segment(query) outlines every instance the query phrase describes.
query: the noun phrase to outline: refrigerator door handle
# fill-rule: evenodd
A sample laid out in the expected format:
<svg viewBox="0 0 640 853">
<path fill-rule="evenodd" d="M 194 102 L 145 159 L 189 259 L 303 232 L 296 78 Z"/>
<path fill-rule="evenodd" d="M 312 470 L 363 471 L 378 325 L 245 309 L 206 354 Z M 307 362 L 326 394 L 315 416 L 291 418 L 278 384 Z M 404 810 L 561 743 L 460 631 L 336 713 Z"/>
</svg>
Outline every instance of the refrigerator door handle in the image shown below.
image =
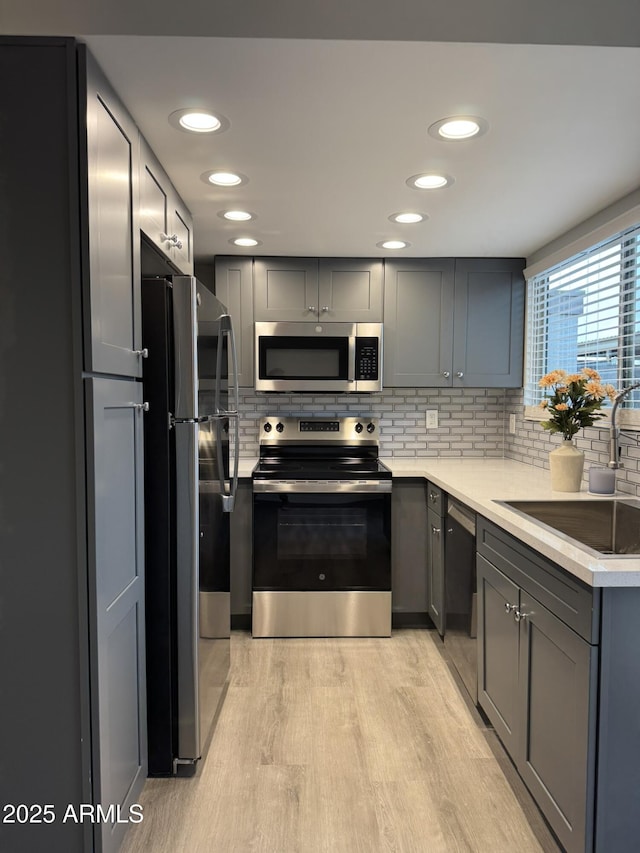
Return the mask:
<svg viewBox="0 0 640 853">
<path fill-rule="evenodd" d="M 238 477 L 239 453 L 239 431 L 238 416 L 227 419 L 234 422 L 234 468 L 229 480 L 229 486 L 225 483 L 222 449 L 221 431 L 223 419 L 218 419 L 216 422 L 217 442 L 216 440 L 218 469 L 219 473 L 220 492 L 223 512 L 228 513 L 232 512 L 234 508 L 237 489 Z"/>
</svg>

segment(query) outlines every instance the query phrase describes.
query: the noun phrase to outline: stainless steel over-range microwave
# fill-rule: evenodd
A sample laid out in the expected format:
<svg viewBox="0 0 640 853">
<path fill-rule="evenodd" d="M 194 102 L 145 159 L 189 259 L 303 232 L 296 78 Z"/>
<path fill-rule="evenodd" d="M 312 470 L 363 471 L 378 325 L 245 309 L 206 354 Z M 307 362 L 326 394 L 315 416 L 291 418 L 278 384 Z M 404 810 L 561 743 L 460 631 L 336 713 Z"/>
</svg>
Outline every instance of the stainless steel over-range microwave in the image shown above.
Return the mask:
<svg viewBox="0 0 640 853">
<path fill-rule="evenodd" d="M 382 387 L 382 323 L 255 322 L 255 390 L 265 392 L 306 392 L 367 393 L 380 391 Z"/>
</svg>

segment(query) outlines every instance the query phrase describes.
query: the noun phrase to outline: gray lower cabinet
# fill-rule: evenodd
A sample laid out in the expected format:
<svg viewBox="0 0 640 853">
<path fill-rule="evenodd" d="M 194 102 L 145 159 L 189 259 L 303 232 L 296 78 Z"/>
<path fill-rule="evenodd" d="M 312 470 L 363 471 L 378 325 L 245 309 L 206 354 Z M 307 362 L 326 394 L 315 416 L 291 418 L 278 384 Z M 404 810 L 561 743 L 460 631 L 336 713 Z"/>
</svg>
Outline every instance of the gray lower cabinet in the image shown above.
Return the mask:
<svg viewBox="0 0 640 853">
<path fill-rule="evenodd" d="M 392 503 L 392 598 L 393 624 L 398 627 L 423 623 L 428 611 L 427 580 L 427 548 L 428 534 L 426 500 L 426 486 L 423 478 L 415 479 L 396 478 L 393 482 Z"/>
<path fill-rule="evenodd" d="M 524 341 L 524 280 L 522 274 L 524 263 L 521 259 L 440 259 L 403 260 L 385 260 L 384 305 L 385 337 L 384 384 L 389 387 L 520 387 L 522 383 L 522 365 Z"/>
<path fill-rule="evenodd" d="M 383 309 L 383 284 L 382 261 L 373 259 L 291 258 L 254 258 L 254 320 L 267 321 L 381 322 Z"/>
<path fill-rule="evenodd" d="M 93 742 L 94 798 L 105 807 L 114 806 L 123 815 L 128 815 L 130 806 L 136 803 L 147 774 L 146 708 L 145 685 L 139 674 L 145 671 L 144 573 L 143 424 L 144 415 L 141 382 L 95 377 L 87 380 L 87 497 L 92 510 L 89 515 L 89 559 L 90 621 L 93 625 L 91 673 L 94 729 L 100 734 Z M 105 853 L 119 850 L 127 824 L 118 821 L 116 814 L 98 825 L 99 849 Z"/>
<path fill-rule="evenodd" d="M 513 760 L 518 771 L 565 849 L 571 853 L 593 850 L 594 833 L 596 736 L 598 673 L 598 595 L 492 525 L 482 520 L 478 527 L 478 552 L 477 565 L 479 613 L 478 629 L 479 659 L 478 671 L 479 702 Z M 569 612 L 572 626 L 562 619 Z"/>
<path fill-rule="evenodd" d="M 254 385 L 254 323 L 253 300 L 253 259 L 248 257 L 218 256 L 215 260 L 214 280 L 215 294 L 227 308 L 233 320 L 238 364 L 238 386 L 252 388 Z"/>
<path fill-rule="evenodd" d="M 444 574 L 445 564 L 445 532 L 446 496 L 438 487 L 428 482 L 427 489 L 427 587 L 428 612 L 440 635 L 444 637 L 445 625 L 444 607 L 445 603 L 445 578 Z"/>
</svg>

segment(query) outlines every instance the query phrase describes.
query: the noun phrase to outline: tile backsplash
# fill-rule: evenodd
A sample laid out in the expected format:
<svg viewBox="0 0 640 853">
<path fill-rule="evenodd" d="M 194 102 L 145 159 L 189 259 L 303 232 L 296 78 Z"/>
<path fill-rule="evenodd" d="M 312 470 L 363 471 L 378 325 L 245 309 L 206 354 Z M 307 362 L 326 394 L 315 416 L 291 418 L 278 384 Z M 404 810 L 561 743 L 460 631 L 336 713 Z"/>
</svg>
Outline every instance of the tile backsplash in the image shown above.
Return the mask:
<svg viewBox="0 0 640 853">
<path fill-rule="evenodd" d="M 524 420 L 523 394 L 521 389 L 473 389 L 391 388 L 374 395 L 259 394 L 249 389 L 240 389 L 239 410 L 241 415 L 240 452 L 243 457 L 258 457 L 258 421 L 268 415 L 322 417 L 343 416 L 376 417 L 380 419 L 380 452 L 383 457 L 505 457 L 548 470 L 548 452 L 558 445 L 558 438 L 549 436 L 536 422 Z M 631 433 L 620 438 L 622 468 L 616 474 L 617 491 L 640 497 L 640 445 L 635 439 L 640 433 Z M 576 437 L 576 445 L 585 452 L 585 482 L 591 465 L 606 465 L 609 457 L 609 434 L 606 429 L 590 428 Z M 426 413 L 429 409 L 438 411 L 438 428 L 426 430 Z M 516 434 L 507 432 L 510 414 L 516 415 Z"/>
<path fill-rule="evenodd" d="M 244 456 L 258 456 L 258 422 L 264 416 L 277 414 L 295 416 L 321 417 L 344 416 L 378 417 L 380 421 L 380 455 L 397 457 L 438 456 L 459 457 L 463 455 L 502 457 L 504 452 L 504 426 L 505 394 L 502 389 L 426 389 L 393 388 L 374 395 L 257 394 L 253 391 L 240 389 L 239 409 L 241 416 L 240 453 Z M 426 430 L 426 409 L 438 410 L 438 428 Z"/>
<path fill-rule="evenodd" d="M 559 445 L 561 439 L 548 433 L 536 422 L 523 419 L 523 391 L 519 389 L 505 391 L 505 424 L 508 424 L 509 414 L 516 414 L 516 434 L 509 434 L 505 425 L 504 436 L 504 456 L 542 468 L 549 468 L 548 453 Z M 616 491 L 640 497 L 640 446 L 634 437 L 640 441 L 640 432 L 630 432 L 620 436 L 620 461 L 623 467 L 616 472 Z M 609 431 L 604 428 L 593 427 L 582 430 L 575 438 L 576 446 L 585 452 L 584 480 L 587 481 L 589 467 L 596 465 L 606 465 L 609 459 Z"/>
</svg>

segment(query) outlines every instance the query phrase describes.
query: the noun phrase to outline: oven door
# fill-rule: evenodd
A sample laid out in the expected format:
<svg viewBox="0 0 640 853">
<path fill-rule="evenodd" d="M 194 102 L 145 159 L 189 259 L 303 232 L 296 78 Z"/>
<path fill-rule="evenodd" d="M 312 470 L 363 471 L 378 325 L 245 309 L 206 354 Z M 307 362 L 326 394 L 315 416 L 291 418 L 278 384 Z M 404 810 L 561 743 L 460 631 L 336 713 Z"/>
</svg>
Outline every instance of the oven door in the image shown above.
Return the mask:
<svg viewBox="0 0 640 853">
<path fill-rule="evenodd" d="M 254 560 L 253 591 L 390 591 L 391 587 L 391 481 L 370 483 L 328 483 L 315 485 L 308 482 L 297 484 L 254 483 Z"/>
</svg>

